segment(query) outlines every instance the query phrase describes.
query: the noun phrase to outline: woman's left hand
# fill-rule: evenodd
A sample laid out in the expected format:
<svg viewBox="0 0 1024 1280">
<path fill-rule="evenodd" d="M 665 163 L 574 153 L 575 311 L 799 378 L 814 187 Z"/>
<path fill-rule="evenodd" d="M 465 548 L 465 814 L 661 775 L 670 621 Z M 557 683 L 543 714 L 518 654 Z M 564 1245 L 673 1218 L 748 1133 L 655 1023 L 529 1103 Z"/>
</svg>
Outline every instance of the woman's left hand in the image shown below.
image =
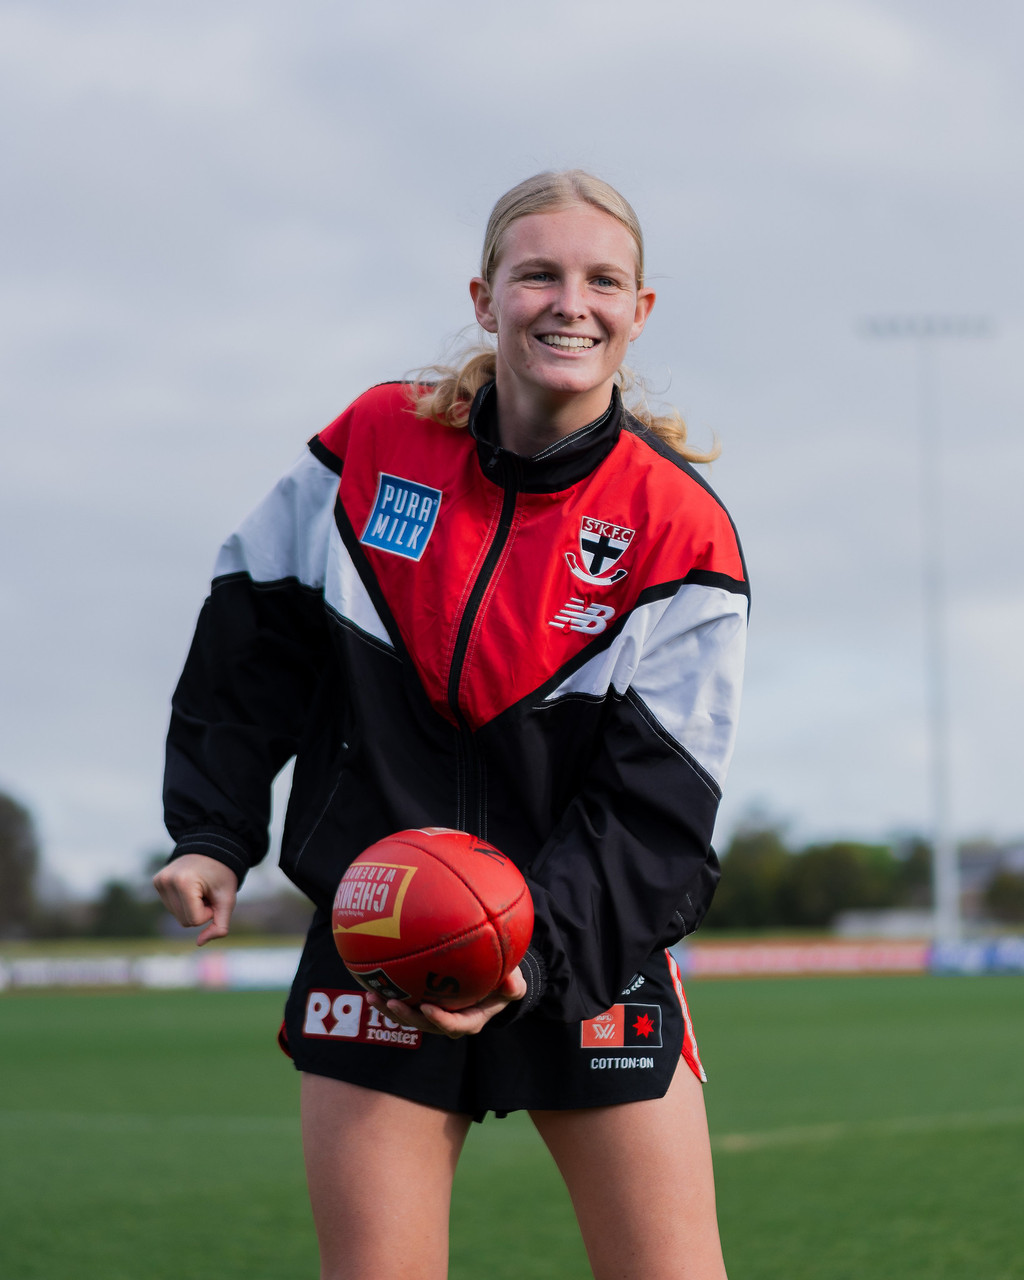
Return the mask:
<svg viewBox="0 0 1024 1280">
<path fill-rule="evenodd" d="M 518 966 L 498 988 L 476 1004 L 463 1009 L 451 1010 L 429 1003 L 413 1006 L 395 999 L 385 1001 L 380 995 L 371 992 L 366 995 L 367 1003 L 395 1021 L 430 1034 L 442 1035 L 455 1039 L 479 1033 L 487 1023 L 510 1003 L 524 998 L 528 986 Z"/>
</svg>

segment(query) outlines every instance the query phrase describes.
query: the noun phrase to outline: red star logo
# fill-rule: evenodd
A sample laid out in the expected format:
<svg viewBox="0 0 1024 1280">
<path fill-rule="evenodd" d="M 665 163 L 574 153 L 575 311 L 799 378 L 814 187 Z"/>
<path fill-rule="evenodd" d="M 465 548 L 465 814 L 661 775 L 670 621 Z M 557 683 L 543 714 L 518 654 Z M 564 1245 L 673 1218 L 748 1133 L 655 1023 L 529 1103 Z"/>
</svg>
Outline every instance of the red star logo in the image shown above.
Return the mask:
<svg viewBox="0 0 1024 1280">
<path fill-rule="evenodd" d="M 648 1037 L 654 1032 L 654 1024 L 646 1013 L 645 1015 L 639 1015 L 633 1025 L 633 1029 L 638 1036 Z"/>
</svg>

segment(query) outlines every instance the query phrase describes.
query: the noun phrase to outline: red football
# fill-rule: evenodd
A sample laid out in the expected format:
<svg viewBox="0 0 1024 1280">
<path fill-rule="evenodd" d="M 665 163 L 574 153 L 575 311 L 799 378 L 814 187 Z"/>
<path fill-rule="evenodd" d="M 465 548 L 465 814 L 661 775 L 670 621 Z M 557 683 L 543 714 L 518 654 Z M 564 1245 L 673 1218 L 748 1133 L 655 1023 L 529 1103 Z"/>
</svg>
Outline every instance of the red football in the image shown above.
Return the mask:
<svg viewBox="0 0 1024 1280">
<path fill-rule="evenodd" d="M 331 915 L 336 948 L 350 971 L 368 990 L 414 1003 L 426 1001 L 454 1009 L 472 1005 L 496 988 L 519 964 L 529 944 L 534 924 L 533 904 L 527 884 L 513 862 L 491 845 L 463 831 L 434 827 L 401 831 L 377 842 L 355 858 L 340 880 Z"/>
</svg>

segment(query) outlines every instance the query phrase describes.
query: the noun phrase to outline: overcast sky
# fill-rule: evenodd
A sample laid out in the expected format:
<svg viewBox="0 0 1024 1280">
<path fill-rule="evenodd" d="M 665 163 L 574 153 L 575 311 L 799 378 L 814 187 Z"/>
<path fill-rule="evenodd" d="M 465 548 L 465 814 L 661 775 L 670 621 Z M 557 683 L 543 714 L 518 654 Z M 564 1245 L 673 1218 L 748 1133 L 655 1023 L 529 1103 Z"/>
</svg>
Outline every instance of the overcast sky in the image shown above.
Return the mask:
<svg viewBox="0 0 1024 1280">
<path fill-rule="evenodd" d="M 750 0 L 481 4 L 476 0 L 392 0 L 373 6 L 324 2 L 35 0 L 0 5 L 0 137 L 2 141 L 0 575 L 0 784 L 36 814 L 48 867 L 76 892 L 138 871 L 144 855 L 168 846 L 158 799 L 168 704 L 220 542 L 324 423 L 365 387 L 438 358 L 472 320 L 467 290 L 490 205 L 508 187 L 539 168 L 585 166 L 622 188 L 643 220 L 657 307 L 634 357 L 655 394 L 683 409 L 695 439 L 724 445 L 710 477 L 740 527 L 754 585 L 750 659 L 740 739 L 719 826 L 719 842 L 757 809 L 787 823 L 797 840 L 926 830 L 928 809 L 922 581 L 921 418 L 941 459 L 955 828 L 960 835 L 1023 835 L 1024 588 L 1023 529 L 1024 9 L 1017 0 Z M 862 321 L 879 314 L 989 317 L 990 336 L 931 343 L 931 375 L 920 381 L 917 343 L 865 337 Z"/>
</svg>

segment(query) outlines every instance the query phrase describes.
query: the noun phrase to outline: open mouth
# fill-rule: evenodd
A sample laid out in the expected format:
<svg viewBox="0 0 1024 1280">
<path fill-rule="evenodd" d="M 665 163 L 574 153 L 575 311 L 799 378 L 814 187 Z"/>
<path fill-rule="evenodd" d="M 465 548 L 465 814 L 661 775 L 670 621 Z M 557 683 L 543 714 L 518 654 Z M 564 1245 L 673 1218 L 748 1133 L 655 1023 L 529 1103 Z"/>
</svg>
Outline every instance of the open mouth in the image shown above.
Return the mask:
<svg viewBox="0 0 1024 1280">
<path fill-rule="evenodd" d="M 539 341 L 548 346 L 563 350 L 577 350 L 593 348 L 596 344 L 596 340 L 589 337 L 579 337 L 554 334 L 537 335 Z"/>
</svg>

